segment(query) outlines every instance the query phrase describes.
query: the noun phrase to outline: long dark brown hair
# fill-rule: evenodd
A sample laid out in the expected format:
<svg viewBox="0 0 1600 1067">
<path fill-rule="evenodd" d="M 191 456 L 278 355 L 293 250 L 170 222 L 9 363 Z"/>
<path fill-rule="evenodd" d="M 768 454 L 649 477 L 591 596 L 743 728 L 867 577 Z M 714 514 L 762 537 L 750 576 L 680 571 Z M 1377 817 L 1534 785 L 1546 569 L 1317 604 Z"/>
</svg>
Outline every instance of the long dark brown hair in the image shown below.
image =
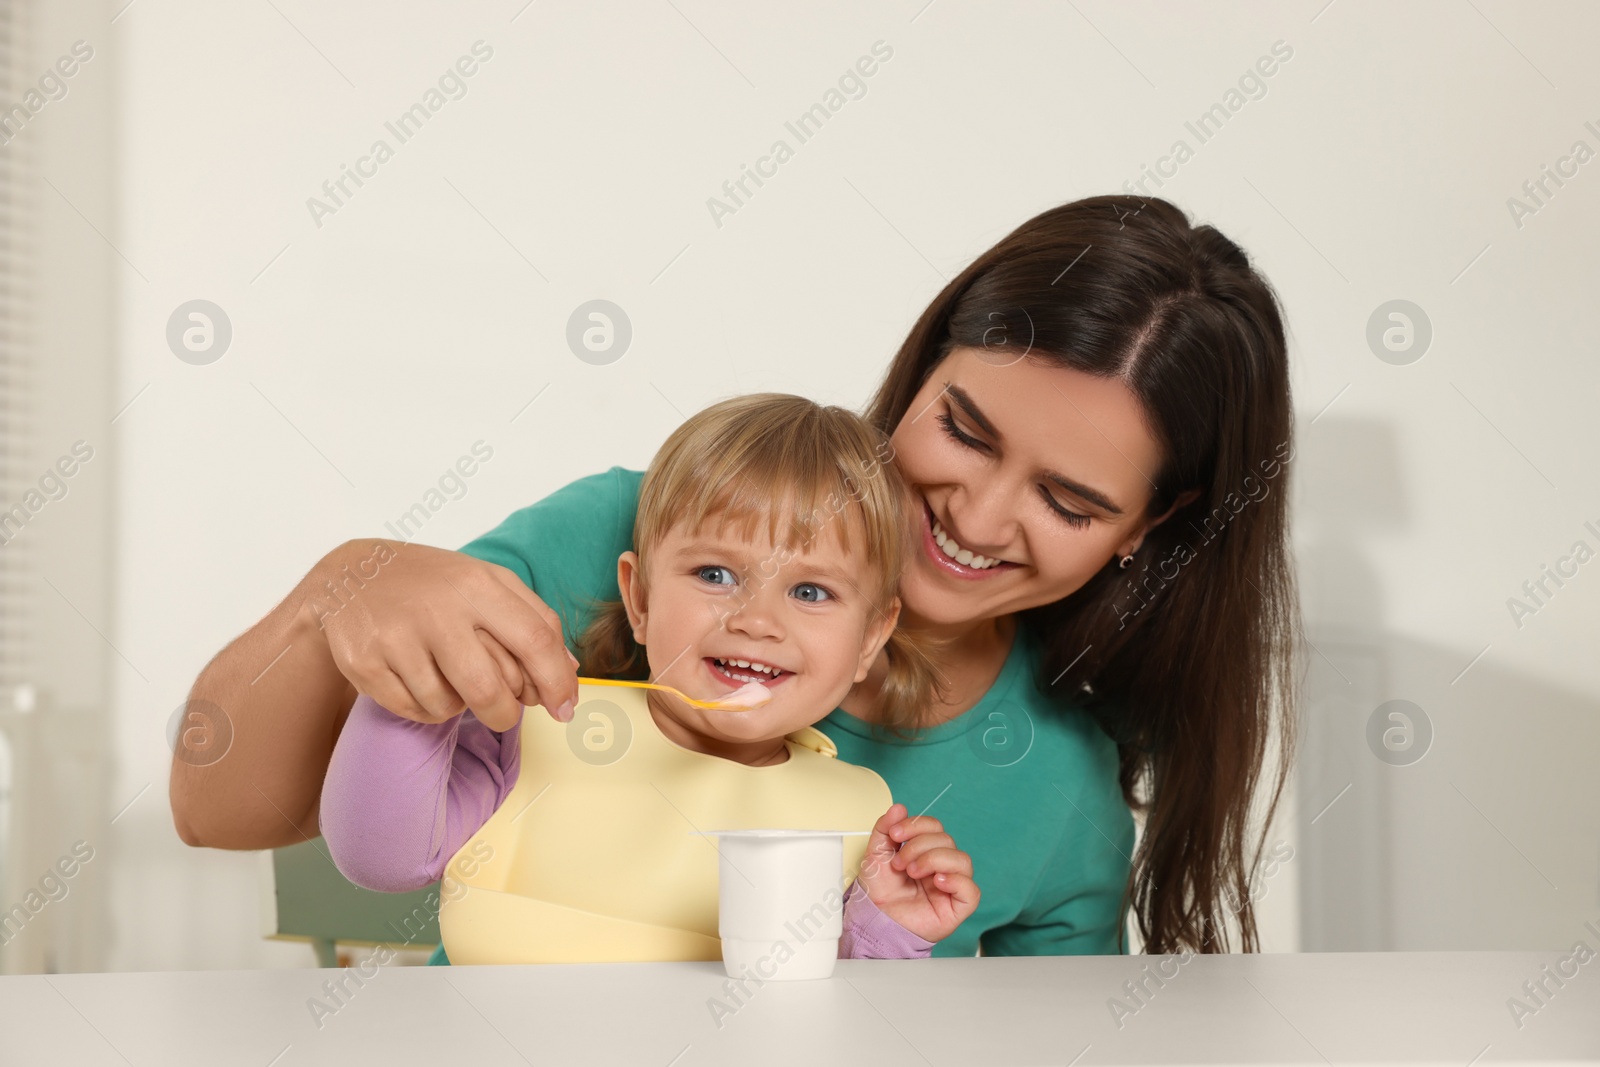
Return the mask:
<svg viewBox="0 0 1600 1067">
<path fill-rule="evenodd" d="M 972 263 L 936 297 L 909 333 L 867 415 L 891 433 L 936 365 L 956 346 L 992 350 L 1124 381 L 1139 401 L 1165 452 L 1146 515 L 1160 517 L 1189 489 L 1199 494 L 1149 532 L 1127 571 L 1114 560 L 1066 599 L 1018 613 L 1044 650 L 1039 688 L 1088 710 L 1118 744 L 1122 795 L 1144 823 L 1123 903 L 1133 907 L 1145 952 L 1228 951 L 1228 916 L 1235 913 L 1244 951 L 1260 948 L 1250 891 L 1268 825 L 1283 793 L 1294 744 L 1296 591 L 1287 540 L 1287 494 L 1293 420 L 1284 330 L 1275 293 L 1238 245 L 1209 225 L 1193 226 L 1180 208 L 1158 199 L 1109 195 L 1067 203 L 1027 221 Z M 1261 811 L 1252 809 L 1274 742 L 1278 758 Z"/>
</svg>

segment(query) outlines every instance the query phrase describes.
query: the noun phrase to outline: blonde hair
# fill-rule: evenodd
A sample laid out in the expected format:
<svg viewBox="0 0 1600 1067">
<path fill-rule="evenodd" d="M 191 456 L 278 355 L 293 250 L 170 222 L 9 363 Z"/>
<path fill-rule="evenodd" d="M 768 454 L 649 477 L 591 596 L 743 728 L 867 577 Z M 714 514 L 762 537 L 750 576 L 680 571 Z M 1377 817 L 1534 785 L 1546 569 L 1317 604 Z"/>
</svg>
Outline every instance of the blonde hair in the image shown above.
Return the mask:
<svg viewBox="0 0 1600 1067">
<path fill-rule="evenodd" d="M 713 515 L 719 532 L 732 525 L 751 540 L 764 519 L 768 537 L 785 559 L 806 549 L 823 531 L 831 529 L 845 551 L 872 561 L 876 587 L 858 590 L 879 613 L 889 604 L 918 544 L 905 483 L 890 461 L 894 453 L 885 435 L 852 411 L 787 394 L 760 393 L 723 400 L 694 415 L 669 436 L 652 461 L 641 484 L 633 540 L 642 575 L 648 576 L 651 555 L 669 531 L 683 525 L 693 537 Z M 879 724 L 900 735 L 923 724 L 941 684 L 932 657 L 937 647 L 930 639 L 896 627 L 885 644 L 889 670 L 880 690 Z M 598 677 L 645 677 L 649 666 L 634 636 L 622 601 L 600 602 L 578 642 L 583 674 Z"/>
</svg>

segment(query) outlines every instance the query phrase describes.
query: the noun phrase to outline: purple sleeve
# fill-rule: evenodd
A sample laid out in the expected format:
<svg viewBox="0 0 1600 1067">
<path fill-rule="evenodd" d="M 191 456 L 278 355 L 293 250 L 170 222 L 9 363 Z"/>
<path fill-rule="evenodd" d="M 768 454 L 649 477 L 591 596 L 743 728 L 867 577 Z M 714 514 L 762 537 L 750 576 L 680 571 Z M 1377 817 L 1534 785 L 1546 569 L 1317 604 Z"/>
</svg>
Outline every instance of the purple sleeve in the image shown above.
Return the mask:
<svg viewBox="0 0 1600 1067">
<path fill-rule="evenodd" d="M 490 730 L 469 711 L 444 723 L 423 724 L 394 715 L 364 693 L 356 700 L 337 743 L 323 785 L 319 822 L 336 866 L 352 883 L 388 893 L 418 889 L 439 880 L 448 862 L 497 809 L 517 781 L 520 762 L 520 724 L 502 734 Z"/>
<path fill-rule="evenodd" d="M 934 943 L 926 940 L 901 926 L 876 906 L 858 879 L 851 886 L 845 897 L 842 920 L 843 928 L 838 955 L 839 959 L 916 959 L 929 957 Z"/>
</svg>

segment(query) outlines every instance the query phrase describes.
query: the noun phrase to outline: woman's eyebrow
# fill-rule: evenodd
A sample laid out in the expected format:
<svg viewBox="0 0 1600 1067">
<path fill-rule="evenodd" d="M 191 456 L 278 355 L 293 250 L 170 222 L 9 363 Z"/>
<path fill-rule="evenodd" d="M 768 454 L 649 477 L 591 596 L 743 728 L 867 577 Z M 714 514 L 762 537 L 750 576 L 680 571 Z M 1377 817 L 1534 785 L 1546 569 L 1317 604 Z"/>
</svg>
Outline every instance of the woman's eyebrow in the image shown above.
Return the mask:
<svg viewBox="0 0 1600 1067">
<path fill-rule="evenodd" d="M 1090 487 L 1074 481 L 1054 471 L 1045 471 L 1044 476 L 1079 497 L 1115 516 L 1121 516 L 1124 512 L 1101 492 Z"/>
<path fill-rule="evenodd" d="M 962 409 L 967 416 L 989 435 L 997 440 L 1003 440 L 1003 436 L 997 427 L 986 417 L 973 399 L 966 391 L 956 384 L 947 382 L 946 391 Z"/>
<path fill-rule="evenodd" d="M 1042 475 L 1068 491 L 1112 515 L 1121 516 L 1124 512 L 1103 493 L 1057 472 L 1046 469 Z M 972 421 L 997 441 L 1003 441 L 1003 436 L 996 426 L 986 417 L 971 396 L 959 386 L 952 383 L 946 383 L 946 391 Z"/>
</svg>

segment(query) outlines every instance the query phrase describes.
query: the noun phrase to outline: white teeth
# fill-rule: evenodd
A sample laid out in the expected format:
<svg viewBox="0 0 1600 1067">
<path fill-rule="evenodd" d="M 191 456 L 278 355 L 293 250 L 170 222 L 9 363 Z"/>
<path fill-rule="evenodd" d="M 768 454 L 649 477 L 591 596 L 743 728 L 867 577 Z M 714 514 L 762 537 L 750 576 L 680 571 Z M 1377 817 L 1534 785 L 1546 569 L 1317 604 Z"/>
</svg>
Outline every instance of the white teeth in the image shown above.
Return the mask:
<svg viewBox="0 0 1600 1067">
<path fill-rule="evenodd" d="M 779 668 L 740 659 L 718 659 L 715 661 L 726 669 L 734 667 L 745 668 L 766 676 L 774 676 L 782 672 Z"/>
<path fill-rule="evenodd" d="M 973 553 L 969 550 L 961 547 L 954 539 L 947 534 L 937 520 L 933 520 L 932 527 L 935 541 L 944 553 L 963 565 L 976 569 L 988 569 L 1001 561 Z"/>
</svg>

